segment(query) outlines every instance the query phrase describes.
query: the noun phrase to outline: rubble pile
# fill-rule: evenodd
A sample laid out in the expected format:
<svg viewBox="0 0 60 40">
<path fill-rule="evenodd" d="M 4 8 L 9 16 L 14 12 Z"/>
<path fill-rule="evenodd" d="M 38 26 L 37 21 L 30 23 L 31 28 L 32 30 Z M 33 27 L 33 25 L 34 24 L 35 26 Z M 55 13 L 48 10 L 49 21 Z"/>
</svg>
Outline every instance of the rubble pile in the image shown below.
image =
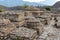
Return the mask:
<svg viewBox="0 0 60 40">
<path fill-rule="evenodd" d="M 21 14 L 21 12 L 17 12 L 16 14 L 15 12 L 12 11 L 10 12 L 9 11 L 3 12 L 0 15 L 1 16 L 1 20 L 0 20 L 0 26 L 3 26 L 0 28 L 0 31 L 1 31 L 1 35 L 4 35 L 2 36 L 3 38 L 0 39 L 3 39 L 4 38 L 4 40 L 11 39 L 11 37 L 9 36 L 13 35 L 17 37 L 19 37 L 20 36 L 20 38 L 23 38 L 24 40 L 26 40 L 26 39 L 28 40 L 29 39 L 29 40 L 32 40 L 34 39 L 37 38 L 38 34 L 41 34 L 43 29 L 42 25 L 40 25 L 40 21 L 33 17 L 32 17 L 32 20 L 28 17 L 29 20 L 24 20 L 27 19 L 27 17 L 24 17 L 24 13 L 22 12 L 22 14 Z M 28 25 L 26 27 L 24 27 L 25 25 Z M 29 29 L 28 27 L 30 27 Z M 31 26 L 28 26 L 31 25 Z M 35 20 L 33 21 L 33 20 Z M 25 31 L 25 30 L 27 30 Z M 21 35 L 23 35 L 21 36 Z M 26 37 L 26 36 L 28 36 Z M 23 15 L 22 15 L 23 14 Z M 30 21 L 29 21 L 30 20 Z M 24 25 L 24 26 L 23 25 Z M 23 27 L 22 26 L 23 26 Z M 32 27 L 31 27 L 32 26 Z M 41 27 L 40 27 L 41 26 Z M 35 32 L 34 32 L 35 31 Z M 3 34 L 2 33 L 3 33 Z M 6 38 L 5 38 L 6 37 Z M 12 39 L 13 39 L 13 38 Z"/>
<path fill-rule="evenodd" d="M 32 29 L 24 28 L 26 27 L 21 27 L 17 29 L 16 29 L 10 33 L 12 34 L 10 35 L 14 34 L 16 36 L 20 37 L 24 39 L 25 40 L 32 40 L 37 37 L 37 31 Z M 28 39 L 25 39 L 23 38 L 27 38 Z"/>
<path fill-rule="evenodd" d="M 30 16 L 32 17 L 28 16 L 25 18 L 26 22 L 26 27 L 32 29 L 39 31 L 36 33 L 41 34 L 43 30 L 43 25 L 40 23 L 41 22 L 32 16 Z"/>
<path fill-rule="evenodd" d="M 38 11 L 37 11 L 3 11 L 5 12 L 1 12 L 0 15 L 0 40 L 60 40 L 60 28 L 59 30 L 60 26 L 60 16 L 55 15 L 57 14 L 48 13 L 44 12 L 46 13 Z M 31 14 L 30 15 L 30 13 L 31 13 Z"/>
</svg>

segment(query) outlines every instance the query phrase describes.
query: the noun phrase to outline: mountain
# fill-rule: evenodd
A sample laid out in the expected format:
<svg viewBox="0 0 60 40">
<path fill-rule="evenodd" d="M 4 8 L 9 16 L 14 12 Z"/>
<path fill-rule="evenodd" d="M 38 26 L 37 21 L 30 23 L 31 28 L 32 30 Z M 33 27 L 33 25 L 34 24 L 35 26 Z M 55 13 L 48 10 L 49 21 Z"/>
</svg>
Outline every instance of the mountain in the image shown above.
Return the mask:
<svg viewBox="0 0 60 40">
<path fill-rule="evenodd" d="M 55 8 L 60 8 L 60 1 L 56 2 L 53 6 Z"/>
<path fill-rule="evenodd" d="M 53 5 L 51 9 L 52 11 L 52 12 L 56 13 L 60 13 L 60 1 L 57 2 Z"/>
<path fill-rule="evenodd" d="M 0 10 L 7 10 L 8 8 L 8 7 L 1 5 L 0 6 Z"/>
<path fill-rule="evenodd" d="M 8 7 L 1 5 L 0 4 L 0 9 L 4 9 Z"/>
<path fill-rule="evenodd" d="M 0 9 L 5 10 L 27 10 L 23 8 L 22 5 L 26 4 L 30 6 L 48 6 L 45 4 L 38 3 L 32 2 L 28 2 L 22 1 L 20 5 L 14 6 L 10 7 L 12 6 L 8 7 L 5 6 L 1 5 L 0 4 Z"/>
<path fill-rule="evenodd" d="M 40 10 L 40 9 L 34 6 L 29 6 L 26 8 L 25 8 L 22 6 L 20 6 L 8 7 L 0 5 L 0 10 L 4 10 L 2 11 L 9 10 L 19 10 L 28 11 L 32 11 L 32 10 L 34 11 L 37 10 L 35 11 L 39 10 Z"/>
<path fill-rule="evenodd" d="M 9 7 L 9 10 L 27 10 L 22 7 L 23 5 L 25 4 L 30 6 L 35 6 L 33 7 L 39 6 L 43 7 L 44 6 L 50 6 L 48 5 L 39 3 L 31 2 L 24 2 L 24 1 L 20 4 L 22 5 L 17 6 Z M 24 4 L 23 4 L 23 3 L 24 3 Z"/>
<path fill-rule="evenodd" d="M 41 10 L 35 6 L 29 6 L 26 8 L 22 6 L 16 6 L 14 7 L 9 7 L 8 10 L 19 10 L 28 11 L 32 11 L 33 10 L 34 11 Z"/>
<path fill-rule="evenodd" d="M 24 1 L 22 2 L 28 5 L 37 6 L 47 6 L 47 4 L 38 3 L 34 2 L 24 2 Z"/>
</svg>

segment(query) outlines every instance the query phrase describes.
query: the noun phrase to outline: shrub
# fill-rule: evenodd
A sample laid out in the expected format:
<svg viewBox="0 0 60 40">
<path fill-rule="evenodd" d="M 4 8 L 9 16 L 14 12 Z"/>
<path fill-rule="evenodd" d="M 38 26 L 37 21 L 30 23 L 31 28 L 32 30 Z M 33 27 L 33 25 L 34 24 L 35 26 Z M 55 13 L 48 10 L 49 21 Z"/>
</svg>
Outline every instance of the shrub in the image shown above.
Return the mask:
<svg viewBox="0 0 60 40">
<path fill-rule="evenodd" d="M 26 8 L 29 6 L 26 4 L 24 4 L 23 7 Z"/>
<path fill-rule="evenodd" d="M 1 13 L 3 11 L 1 10 L 0 10 Z"/>
<path fill-rule="evenodd" d="M 44 8 L 48 11 L 52 10 L 48 7 Z"/>
</svg>

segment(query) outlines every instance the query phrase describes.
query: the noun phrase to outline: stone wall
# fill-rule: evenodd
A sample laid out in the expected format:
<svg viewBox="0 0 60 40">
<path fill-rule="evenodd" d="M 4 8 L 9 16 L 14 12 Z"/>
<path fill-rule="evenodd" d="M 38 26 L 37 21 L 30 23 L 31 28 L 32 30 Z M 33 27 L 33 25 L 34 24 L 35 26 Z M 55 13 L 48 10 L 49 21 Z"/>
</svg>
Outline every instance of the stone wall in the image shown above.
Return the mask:
<svg viewBox="0 0 60 40">
<path fill-rule="evenodd" d="M 36 17 L 42 15 L 40 14 L 44 14 L 44 12 L 42 11 L 25 11 L 24 15 L 28 16 L 32 16 Z"/>
<path fill-rule="evenodd" d="M 26 26 L 25 27 L 36 30 L 38 34 L 38 35 L 42 33 L 43 29 L 43 24 L 40 24 L 42 23 L 38 20 L 36 18 L 27 16 L 26 19 L 26 25 L 25 23 Z"/>
<path fill-rule="evenodd" d="M 1 13 L 0 15 L 1 18 L 9 19 L 12 23 L 17 24 L 18 26 L 22 26 L 25 23 L 25 19 L 24 19 L 24 12 L 21 12 L 21 11 L 15 12 L 15 11 L 6 11 Z M 19 24 L 22 24 L 22 25 Z M 15 23 L 14 22 L 15 22 Z M 17 23 L 18 23 L 18 24 Z"/>
</svg>

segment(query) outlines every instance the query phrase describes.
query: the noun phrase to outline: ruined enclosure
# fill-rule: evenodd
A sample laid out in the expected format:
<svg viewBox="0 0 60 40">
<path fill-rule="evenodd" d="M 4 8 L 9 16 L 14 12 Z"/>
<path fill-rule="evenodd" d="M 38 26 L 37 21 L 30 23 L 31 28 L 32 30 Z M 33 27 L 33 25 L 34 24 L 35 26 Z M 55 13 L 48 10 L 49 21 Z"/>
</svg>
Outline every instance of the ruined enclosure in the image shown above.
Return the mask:
<svg viewBox="0 0 60 40">
<path fill-rule="evenodd" d="M 26 20 L 26 25 L 25 23 L 26 26 L 25 27 L 36 30 L 38 34 L 39 36 L 41 32 L 42 34 L 43 29 L 43 25 L 41 24 L 39 20 L 35 19 L 32 15 L 32 17 L 27 16 L 25 20 Z"/>
<path fill-rule="evenodd" d="M 23 12 L 17 12 L 15 13 L 14 11 L 9 12 L 9 11 L 3 12 L 0 14 L 1 20 L 0 20 L 0 35 L 3 38 L 3 40 L 10 39 L 10 40 L 13 40 L 13 39 L 17 38 L 17 39 L 20 38 L 19 40 L 21 39 L 21 40 L 33 40 L 38 37 L 39 34 L 40 35 L 42 32 L 43 31 L 43 26 L 42 25 L 40 25 L 40 21 L 36 19 L 35 17 L 34 18 L 32 14 L 30 14 L 31 12 L 27 12 L 27 14 Z M 12 36 L 16 38 L 12 38 Z M 26 14 L 25 16 L 24 14 Z M 29 17 L 29 16 L 31 16 Z M 25 25 L 26 25 L 26 26 Z M 25 26 L 25 27 L 24 26 Z M 12 36 L 11 36 L 12 35 Z M 6 37 L 6 38 L 5 37 Z M 12 38 L 12 39 L 11 39 Z"/>
<path fill-rule="evenodd" d="M 35 17 L 39 16 L 38 15 L 38 13 L 36 12 L 32 12 L 32 15 Z"/>
<path fill-rule="evenodd" d="M 5 11 L 5 12 L 0 13 L 0 39 L 2 39 L 2 40 L 38 40 L 38 39 L 41 40 L 41 39 L 43 40 L 43 39 L 46 39 L 52 35 L 53 37 L 54 33 L 57 33 L 57 32 L 55 32 L 57 30 L 57 28 L 59 28 L 60 27 L 60 17 L 59 16 L 57 17 L 56 13 L 54 16 L 53 14 L 48 14 L 48 13 L 46 13 L 44 14 L 43 12 L 41 13 L 41 11 L 22 11 L 22 12 L 20 11 L 15 12 L 15 11 Z M 56 16 L 56 19 L 55 16 Z M 55 18 L 55 19 L 54 18 Z M 54 31 L 54 32 L 53 32 Z"/>
<path fill-rule="evenodd" d="M 32 16 L 37 17 L 44 14 L 44 12 L 42 11 L 24 11 L 24 16 Z"/>
<path fill-rule="evenodd" d="M 16 12 L 16 13 L 13 11 L 10 12 L 8 11 L 4 12 L 3 11 L 0 15 L 2 18 L 8 19 L 17 26 L 21 26 L 25 23 L 24 18 L 24 12 Z"/>
<path fill-rule="evenodd" d="M 0 40 L 60 40 L 60 0 L 0 0 L 0 5 L 1 3 L 0 8 Z"/>
<path fill-rule="evenodd" d="M 16 21 L 20 21 L 22 17 L 22 21 L 24 18 L 23 17 L 25 16 L 20 13 L 15 14 L 17 13 L 11 13 L 7 12 L 6 14 L 1 14 L 3 18 L 4 17 L 6 19 L 8 19 L 15 22 Z"/>
</svg>

